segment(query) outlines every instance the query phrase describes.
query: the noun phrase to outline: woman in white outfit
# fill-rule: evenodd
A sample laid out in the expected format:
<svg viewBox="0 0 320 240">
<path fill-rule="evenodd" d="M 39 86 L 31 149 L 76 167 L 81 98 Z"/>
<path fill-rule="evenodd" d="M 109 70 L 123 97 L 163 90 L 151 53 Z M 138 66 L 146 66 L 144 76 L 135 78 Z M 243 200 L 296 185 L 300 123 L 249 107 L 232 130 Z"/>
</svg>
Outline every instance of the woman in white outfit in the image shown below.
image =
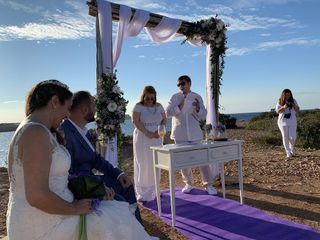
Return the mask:
<svg viewBox="0 0 320 240">
<path fill-rule="evenodd" d="M 85 214 L 87 219 L 87 240 L 150 239 L 150 237 L 145 231 L 142 226 L 130 212 L 128 207 L 128 203 L 111 200 L 100 201 L 99 214 L 93 212 L 92 199 L 74 200 L 73 194 L 68 188 L 68 172 L 70 168 L 71 160 L 68 150 L 62 145 L 62 138 L 56 138 L 59 134 L 55 131 L 63 119 L 68 117 L 72 101 L 72 95 L 67 86 L 56 80 L 49 80 L 38 83 L 30 92 L 26 101 L 26 112 L 27 118 L 20 124 L 13 137 L 8 156 L 8 168 L 10 184 L 9 198 L 7 216 L 7 224 L 8 240 L 38 240 L 42 239 L 49 240 L 63 239 L 68 240 L 78 239 L 79 223 L 80 215 Z"/>
<path fill-rule="evenodd" d="M 297 135 L 296 131 L 297 129 L 297 122 L 296 113 L 300 110 L 299 106 L 297 102 L 293 97 L 291 90 L 287 89 L 284 89 L 276 105 L 276 111 L 279 115 L 278 118 L 278 126 L 281 132 L 282 136 L 283 143 L 286 153 L 287 157 L 289 158 L 295 155 L 295 143 Z"/>
<path fill-rule="evenodd" d="M 156 146 L 161 145 L 161 139 L 158 134 L 158 125 L 166 125 L 166 118 L 164 109 L 160 103 L 157 103 L 155 87 L 147 86 L 143 89 L 139 102 L 135 106 L 133 110 L 133 123 L 135 127 L 133 134 L 134 169 L 134 177 L 135 189 L 138 201 L 142 202 L 145 201 L 150 201 L 155 199 L 155 187 L 153 163 L 152 150 L 151 152 L 150 146 Z"/>
</svg>

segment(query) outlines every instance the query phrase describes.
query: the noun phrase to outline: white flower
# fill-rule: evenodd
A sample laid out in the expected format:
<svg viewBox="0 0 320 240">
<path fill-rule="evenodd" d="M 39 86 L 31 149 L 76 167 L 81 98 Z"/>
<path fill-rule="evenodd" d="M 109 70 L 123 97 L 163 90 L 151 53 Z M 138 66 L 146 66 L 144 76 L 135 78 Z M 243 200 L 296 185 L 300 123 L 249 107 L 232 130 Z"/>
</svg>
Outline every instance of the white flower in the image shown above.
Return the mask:
<svg viewBox="0 0 320 240">
<path fill-rule="evenodd" d="M 112 92 L 116 93 L 117 94 L 121 94 L 121 91 L 119 86 L 115 85 L 112 90 Z"/>
<path fill-rule="evenodd" d="M 223 21 L 219 19 L 217 21 L 216 27 L 218 31 L 220 31 L 224 29 L 225 25 Z"/>
<path fill-rule="evenodd" d="M 107 109 L 111 112 L 113 112 L 118 109 L 116 108 L 118 107 L 116 103 L 114 102 L 112 102 L 108 104 Z"/>
<path fill-rule="evenodd" d="M 113 125 L 108 124 L 110 125 L 106 125 L 105 124 L 104 129 L 108 130 L 109 129 L 114 130 L 115 128 L 115 126 Z"/>
</svg>

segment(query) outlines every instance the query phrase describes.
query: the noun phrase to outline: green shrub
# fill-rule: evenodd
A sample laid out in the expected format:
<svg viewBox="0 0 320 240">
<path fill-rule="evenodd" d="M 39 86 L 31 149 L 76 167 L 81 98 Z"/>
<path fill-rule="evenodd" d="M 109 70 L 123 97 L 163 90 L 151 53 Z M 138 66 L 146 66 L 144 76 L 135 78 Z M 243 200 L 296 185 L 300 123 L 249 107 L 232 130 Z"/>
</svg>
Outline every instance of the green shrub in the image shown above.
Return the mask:
<svg viewBox="0 0 320 240">
<path fill-rule="evenodd" d="M 251 130 L 268 130 L 273 131 L 277 129 L 278 129 L 277 122 L 277 118 L 265 118 L 267 119 L 263 119 L 251 120 L 246 127 L 246 129 Z"/>
<path fill-rule="evenodd" d="M 236 118 L 229 116 L 231 115 L 223 114 L 219 114 L 219 122 L 220 122 L 224 125 L 225 125 L 227 129 L 235 128 L 237 127 L 236 124 Z"/>
<path fill-rule="evenodd" d="M 266 145 L 274 145 L 278 146 L 282 145 L 282 139 L 281 134 L 277 133 L 276 133 L 271 135 L 268 135 L 256 136 L 252 138 L 252 141 L 255 143 Z"/>
<path fill-rule="evenodd" d="M 226 114 L 221 114 L 220 112 L 219 117 L 219 122 L 224 125 L 225 125 L 227 129 L 235 128 L 237 127 L 236 124 L 236 118 L 232 117 L 231 116 Z M 206 120 L 200 120 L 200 126 L 203 131 L 205 130 Z"/>
<path fill-rule="evenodd" d="M 307 148 L 311 148 L 320 149 L 320 110 L 319 109 L 315 110 L 311 110 L 301 111 L 297 114 L 297 144 L 302 147 Z M 264 130 L 270 133 L 263 136 L 254 137 L 253 140 L 254 142 L 264 144 L 281 145 L 281 135 L 277 125 L 277 119 L 278 115 L 273 109 L 269 112 L 264 112 L 257 116 L 252 118 L 246 127 L 246 129 L 251 130 Z"/>
<path fill-rule="evenodd" d="M 298 144 L 305 148 L 311 148 L 320 149 L 320 110 L 314 110 L 312 111 L 307 111 L 299 113 L 298 118 L 297 132 L 298 134 Z"/>
<path fill-rule="evenodd" d="M 269 119 L 273 119 L 278 117 L 278 115 L 273 108 L 270 112 L 263 112 L 258 115 L 259 116 L 251 117 L 253 118 L 249 121 L 255 121 Z"/>
</svg>

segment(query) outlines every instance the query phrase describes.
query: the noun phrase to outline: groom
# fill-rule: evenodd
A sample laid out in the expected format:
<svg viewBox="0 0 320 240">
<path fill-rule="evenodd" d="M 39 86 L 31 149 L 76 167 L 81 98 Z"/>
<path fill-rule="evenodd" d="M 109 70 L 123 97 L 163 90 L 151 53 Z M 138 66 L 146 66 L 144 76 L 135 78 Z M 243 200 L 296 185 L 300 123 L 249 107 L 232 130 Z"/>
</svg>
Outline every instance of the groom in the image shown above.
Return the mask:
<svg viewBox="0 0 320 240">
<path fill-rule="evenodd" d="M 94 117 L 96 111 L 96 107 L 94 99 L 88 91 L 80 91 L 73 94 L 73 102 L 70 111 L 70 117 L 61 124 L 60 128 L 64 133 L 66 142 L 66 146 L 71 156 L 71 167 L 69 171 L 70 174 L 82 174 L 93 175 L 93 171 L 94 169 L 104 174 L 101 177 L 107 187 L 111 188 L 116 192 L 115 199 L 118 200 L 122 200 L 127 201 L 130 205 L 129 207 L 134 211 L 138 221 L 142 224 L 142 221 L 138 207 L 133 186 L 131 180 L 120 170 L 114 167 L 99 154 L 92 145 L 86 134 L 87 133 L 86 124 L 95 120 Z"/>
</svg>

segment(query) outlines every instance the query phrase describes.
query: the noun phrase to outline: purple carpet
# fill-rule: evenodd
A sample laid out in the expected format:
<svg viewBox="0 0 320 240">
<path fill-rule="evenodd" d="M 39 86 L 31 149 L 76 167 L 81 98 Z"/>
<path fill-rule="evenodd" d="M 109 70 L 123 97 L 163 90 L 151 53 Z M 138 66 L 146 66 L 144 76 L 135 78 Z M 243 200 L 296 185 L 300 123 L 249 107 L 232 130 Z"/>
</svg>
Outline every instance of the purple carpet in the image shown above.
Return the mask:
<svg viewBox="0 0 320 240">
<path fill-rule="evenodd" d="M 210 196 L 204 191 L 197 189 L 192 190 L 190 194 L 185 194 L 181 193 L 181 188 L 176 188 L 175 196 L 176 202 L 176 229 L 189 238 L 194 240 L 203 239 L 209 240 L 221 239 L 225 240 L 230 239 L 242 240 L 247 239 L 276 240 L 320 240 L 320 234 L 308 226 L 292 222 L 288 220 L 245 205 L 240 205 L 240 203 L 235 201 L 216 196 Z M 161 203 L 162 203 L 162 219 L 171 226 L 170 193 L 167 189 L 162 191 Z M 156 201 L 146 202 L 144 207 L 152 211 L 153 214 L 158 215 Z"/>
</svg>

